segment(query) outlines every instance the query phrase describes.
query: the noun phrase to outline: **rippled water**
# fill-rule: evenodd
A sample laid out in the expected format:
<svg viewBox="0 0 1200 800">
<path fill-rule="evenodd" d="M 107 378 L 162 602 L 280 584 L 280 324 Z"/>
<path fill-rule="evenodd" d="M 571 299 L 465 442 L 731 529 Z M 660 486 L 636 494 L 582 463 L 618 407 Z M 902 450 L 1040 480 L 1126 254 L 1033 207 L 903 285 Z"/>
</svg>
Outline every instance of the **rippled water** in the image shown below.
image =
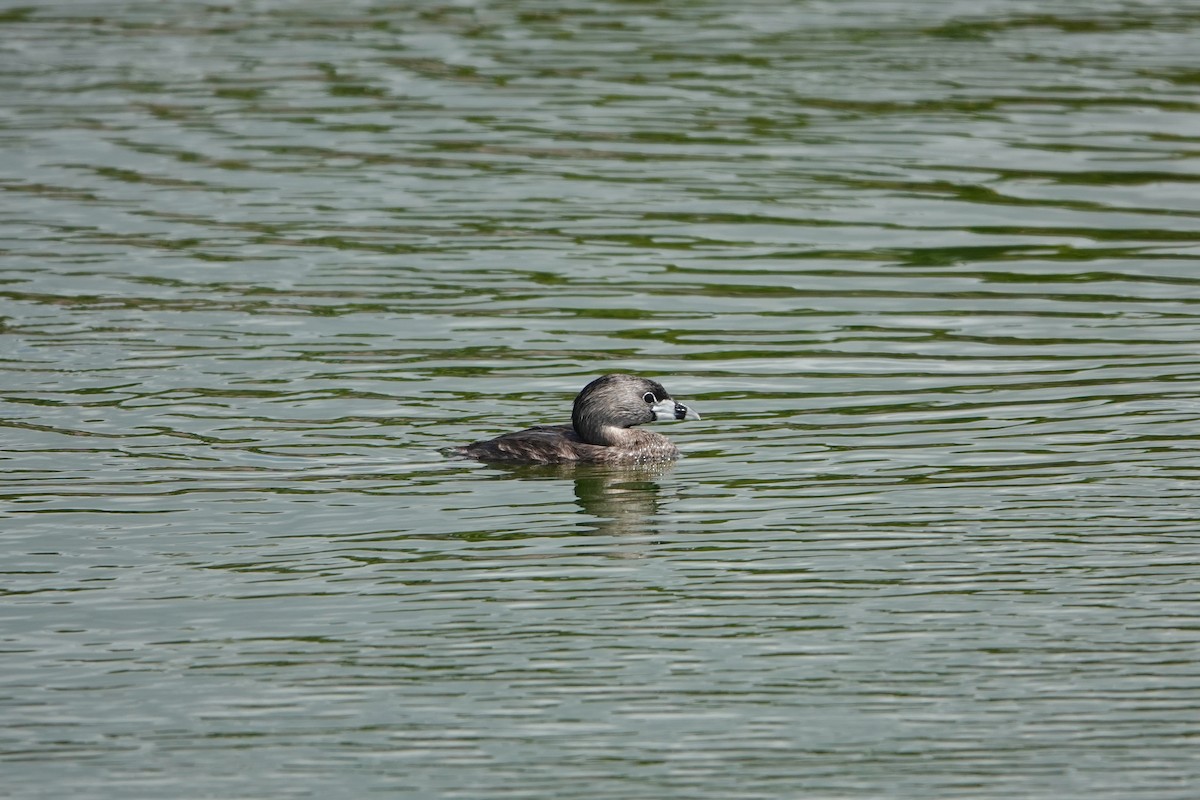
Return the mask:
<svg viewBox="0 0 1200 800">
<path fill-rule="evenodd" d="M 1200 119 L 1197 2 L 495 2 L 469 3 L 43 3 L 1 10 L 0 472 L 0 764 L 12 797 L 168 797 L 875 798 L 1191 798 L 1200 784 L 1200 455 L 1194 441 L 1200 413 Z M 565 421 L 575 392 L 596 374 L 619 369 L 658 377 L 705 420 L 665 429 L 688 455 L 676 465 L 636 471 L 503 469 L 442 457 L 441 448 L 539 422 Z"/>
</svg>

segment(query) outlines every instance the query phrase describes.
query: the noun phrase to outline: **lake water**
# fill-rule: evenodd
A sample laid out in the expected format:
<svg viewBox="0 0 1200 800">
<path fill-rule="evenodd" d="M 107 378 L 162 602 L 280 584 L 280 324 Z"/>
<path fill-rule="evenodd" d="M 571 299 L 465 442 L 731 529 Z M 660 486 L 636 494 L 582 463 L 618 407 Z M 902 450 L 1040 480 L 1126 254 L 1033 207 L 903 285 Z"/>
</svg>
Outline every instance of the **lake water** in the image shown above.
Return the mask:
<svg viewBox="0 0 1200 800">
<path fill-rule="evenodd" d="M 0 774 L 11 798 L 769 798 L 1193 798 L 1200 789 L 1200 176 L 1200 2 L 1112 1 L 590 2 L 146 2 L 7 3 L 1 12 L 0 353 Z M 611 370 L 654 376 L 705 419 L 661 428 L 687 455 L 676 464 L 637 470 L 497 468 L 442 456 L 442 448 L 568 415 L 576 391 Z"/>
</svg>

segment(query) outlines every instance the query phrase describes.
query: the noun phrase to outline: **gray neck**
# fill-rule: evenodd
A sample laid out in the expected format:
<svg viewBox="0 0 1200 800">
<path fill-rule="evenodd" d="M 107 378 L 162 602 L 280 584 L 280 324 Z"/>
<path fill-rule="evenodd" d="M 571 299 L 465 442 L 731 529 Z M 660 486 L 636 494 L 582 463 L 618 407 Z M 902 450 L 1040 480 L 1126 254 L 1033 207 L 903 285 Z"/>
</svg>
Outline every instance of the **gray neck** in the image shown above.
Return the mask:
<svg viewBox="0 0 1200 800">
<path fill-rule="evenodd" d="M 609 425 L 597 424 L 585 417 L 576 426 L 577 432 L 584 441 L 601 446 L 614 447 L 628 446 L 637 439 L 637 435 L 640 431 Z"/>
<path fill-rule="evenodd" d="M 603 446 L 612 446 L 624 442 L 629 430 L 602 420 L 601 414 L 594 413 L 598 404 L 594 403 L 581 404 L 577 403 L 572 415 L 572 422 L 577 434 L 586 442 Z"/>
</svg>

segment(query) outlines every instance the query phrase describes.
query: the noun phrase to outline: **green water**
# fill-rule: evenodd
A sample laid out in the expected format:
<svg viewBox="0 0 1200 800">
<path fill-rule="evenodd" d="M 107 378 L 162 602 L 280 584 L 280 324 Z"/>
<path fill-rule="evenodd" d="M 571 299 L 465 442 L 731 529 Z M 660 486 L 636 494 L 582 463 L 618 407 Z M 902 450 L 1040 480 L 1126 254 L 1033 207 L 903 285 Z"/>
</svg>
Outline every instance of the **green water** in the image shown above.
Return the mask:
<svg viewBox="0 0 1200 800">
<path fill-rule="evenodd" d="M 1196 2 L 480 2 L 470 3 L 56 2 L 0 7 L 0 772 L 12 798 L 395 797 L 460 798 L 1055 798 L 1183 800 L 1200 787 L 1200 449 L 1200 185 Z M 635 471 L 503 469 L 444 458 L 442 448 L 536 423 L 566 421 L 575 391 L 609 370 L 654 376 L 704 419 L 663 429 L 687 455 L 678 464 Z"/>
</svg>

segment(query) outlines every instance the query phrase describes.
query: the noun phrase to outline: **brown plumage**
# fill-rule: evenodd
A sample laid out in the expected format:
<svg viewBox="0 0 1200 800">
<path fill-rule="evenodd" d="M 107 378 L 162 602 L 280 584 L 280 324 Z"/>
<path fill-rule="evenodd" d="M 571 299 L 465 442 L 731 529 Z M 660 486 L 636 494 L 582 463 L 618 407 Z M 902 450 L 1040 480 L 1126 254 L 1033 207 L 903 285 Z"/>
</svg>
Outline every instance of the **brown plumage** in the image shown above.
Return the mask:
<svg viewBox="0 0 1200 800">
<path fill-rule="evenodd" d="M 625 374 L 610 374 L 592 381 L 575 398 L 571 425 L 542 425 L 456 448 L 455 454 L 490 462 L 539 464 L 578 463 L 634 463 L 675 459 L 679 454 L 677 447 L 665 436 L 633 427 L 645 423 L 667 420 L 700 419 L 697 413 L 673 400 L 663 386 L 657 382 Z"/>
</svg>

